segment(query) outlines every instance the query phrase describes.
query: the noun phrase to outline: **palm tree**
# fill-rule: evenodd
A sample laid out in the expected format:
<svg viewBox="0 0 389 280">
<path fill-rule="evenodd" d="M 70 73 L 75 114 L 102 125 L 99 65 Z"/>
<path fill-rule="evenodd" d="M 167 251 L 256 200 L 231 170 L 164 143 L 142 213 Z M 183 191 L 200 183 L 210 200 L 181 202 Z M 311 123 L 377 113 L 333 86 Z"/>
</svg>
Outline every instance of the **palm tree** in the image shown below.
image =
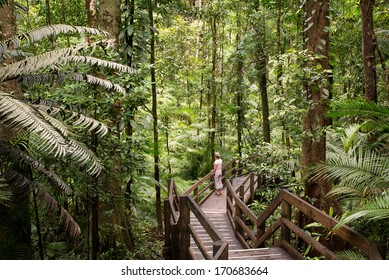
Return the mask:
<svg viewBox="0 0 389 280">
<path fill-rule="evenodd" d="M 7 87 L 2 88 L 1 84 L 13 81 L 30 86 L 37 83 L 52 83 L 61 84 L 72 79 L 77 82 L 83 82 L 102 87 L 109 91 L 117 91 L 124 94 L 125 90 L 120 86 L 107 80 L 85 73 L 63 71 L 66 67 L 83 64 L 101 68 L 108 68 L 118 72 L 134 74 L 133 70 L 129 67 L 113 62 L 86 55 L 90 50 L 94 50 L 99 47 L 109 48 L 112 42 L 104 38 L 108 34 L 101 30 L 91 28 L 65 25 L 53 25 L 30 31 L 0 42 L 0 98 L 0 211 L 0 238 L 4 241 L 5 228 L 10 225 L 12 216 L 18 208 L 18 204 L 28 202 L 31 193 L 47 203 L 47 209 L 53 213 L 58 214 L 72 237 L 77 237 L 80 233 L 80 227 L 73 218 L 42 185 L 38 185 L 34 179 L 34 173 L 44 176 L 51 185 L 57 186 L 59 190 L 68 195 L 76 195 L 72 188 L 53 171 L 34 155 L 45 158 L 50 158 L 55 161 L 66 160 L 76 163 L 92 176 L 98 176 L 102 167 L 96 156 L 84 144 L 80 143 L 72 127 L 77 127 L 94 133 L 99 137 L 104 136 L 108 131 L 107 127 L 102 123 L 79 112 L 75 112 L 55 102 L 33 102 L 29 100 L 22 94 L 15 95 L 7 91 Z M 61 35 L 59 34 L 96 36 L 97 41 L 74 45 L 68 47 L 32 55 L 23 51 L 24 48 L 41 42 L 45 39 Z M 5 203 L 9 193 L 7 189 L 13 189 L 12 203 Z M 13 58 L 5 64 L 5 58 Z M 3 251 L 0 245 L 0 256 Z M 22 196 L 24 202 L 18 200 Z M 21 215 L 28 216 L 25 212 Z M 5 188 L 7 185 L 12 188 Z"/>
<path fill-rule="evenodd" d="M 336 195 L 343 204 L 345 213 L 341 219 L 339 226 L 349 223 L 358 221 L 360 226 L 369 233 L 378 231 L 372 227 L 376 226 L 375 220 L 381 223 L 389 223 L 389 144 L 389 108 L 363 99 L 357 100 L 348 100 L 334 103 L 328 116 L 335 117 L 350 118 L 360 123 L 351 125 L 340 133 L 332 133 L 332 140 L 328 144 L 328 150 L 326 162 L 318 165 L 315 170 L 316 177 L 323 177 L 329 179 L 334 183 L 329 195 Z M 389 232 L 380 231 L 382 241 L 386 242 Z"/>
</svg>

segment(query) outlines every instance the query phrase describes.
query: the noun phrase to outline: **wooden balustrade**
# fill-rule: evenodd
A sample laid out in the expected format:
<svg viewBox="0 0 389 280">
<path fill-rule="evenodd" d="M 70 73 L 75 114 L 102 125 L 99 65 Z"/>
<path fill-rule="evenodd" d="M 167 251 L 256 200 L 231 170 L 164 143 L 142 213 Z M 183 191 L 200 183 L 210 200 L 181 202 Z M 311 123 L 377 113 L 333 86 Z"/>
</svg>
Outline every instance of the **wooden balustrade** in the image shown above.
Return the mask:
<svg viewBox="0 0 389 280">
<path fill-rule="evenodd" d="M 228 243 L 223 240 L 221 236 L 195 201 L 191 197 L 187 195 L 180 196 L 180 214 L 179 227 L 180 235 L 179 239 L 180 247 L 180 259 L 193 259 L 190 248 L 190 237 L 192 237 L 195 243 L 198 247 L 203 256 L 205 260 L 216 259 L 224 260 L 228 259 Z M 201 239 L 191 225 L 190 220 L 190 213 L 194 214 L 194 215 L 200 223 L 212 240 L 213 242 L 213 256 L 209 255 Z"/>
<path fill-rule="evenodd" d="M 227 209 L 229 217 L 235 228 L 237 237 L 246 248 L 256 248 L 263 247 L 266 241 L 275 234 L 278 229 L 281 228 L 281 232 L 279 236 L 278 246 L 281 246 L 297 259 L 305 259 L 292 243 L 291 237 L 291 233 L 313 247 L 318 253 L 328 259 L 338 259 L 337 255 L 331 251 L 307 233 L 292 221 L 292 206 L 295 211 L 299 211 L 321 225 L 329 231 L 333 231 L 338 221 L 287 190 L 282 190 L 279 194 L 258 217 L 252 212 L 244 202 L 241 190 L 242 186 L 238 188 L 238 191 L 234 191 L 230 182 L 227 182 Z M 380 252 L 375 244 L 348 226 L 344 226 L 334 231 L 335 234 L 349 244 L 365 253 L 368 259 L 382 259 Z M 280 217 L 266 228 L 266 223 L 280 206 Z"/>
<path fill-rule="evenodd" d="M 292 219 L 297 211 L 315 221 L 331 232 L 333 231 L 336 235 L 352 246 L 364 252 L 369 259 L 383 259 L 375 244 L 348 226 L 344 226 L 334 231 L 338 221 L 295 195 L 286 190 L 282 190 L 260 215 L 256 216 L 246 204 L 254 200 L 255 191 L 259 185 L 259 177 L 249 173 L 241 185 L 234 189 L 231 184 L 230 179 L 236 174 L 242 174 L 243 164 L 237 164 L 237 160 L 232 160 L 223 166 L 223 178 L 227 191 L 227 215 L 235 231 L 236 236 L 245 248 L 263 248 L 270 239 L 277 240 L 277 246 L 283 247 L 288 253 L 296 259 L 306 259 L 296 248 L 296 239 L 301 240 L 310 246 L 327 259 L 338 259 L 337 255 L 299 227 Z M 165 201 L 165 239 L 164 256 L 168 259 L 192 259 L 190 247 L 190 238 L 192 238 L 205 259 L 228 259 L 228 245 L 219 235 L 215 228 L 202 211 L 200 206 L 213 192 L 213 170 L 179 196 L 173 179 L 168 181 L 168 197 Z M 190 222 L 191 213 L 195 216 L 212 240 L 213 244 L 213 255 L 209 254 L 201 239 L 193 228 Z"/>
</svg>

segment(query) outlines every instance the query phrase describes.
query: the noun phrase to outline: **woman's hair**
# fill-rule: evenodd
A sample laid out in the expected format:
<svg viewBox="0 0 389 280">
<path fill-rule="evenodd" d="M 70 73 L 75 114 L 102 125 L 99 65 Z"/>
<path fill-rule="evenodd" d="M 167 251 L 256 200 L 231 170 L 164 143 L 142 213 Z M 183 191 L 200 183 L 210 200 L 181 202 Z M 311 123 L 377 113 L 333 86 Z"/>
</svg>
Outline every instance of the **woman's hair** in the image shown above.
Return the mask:
<svg viewBox="0 0 389 280">
<path fill-rule="evenodd" d="M 215 156 L 216 158 L 220 158 L 220 153 L 219 152 L 215 152 Z"/>
</svg>

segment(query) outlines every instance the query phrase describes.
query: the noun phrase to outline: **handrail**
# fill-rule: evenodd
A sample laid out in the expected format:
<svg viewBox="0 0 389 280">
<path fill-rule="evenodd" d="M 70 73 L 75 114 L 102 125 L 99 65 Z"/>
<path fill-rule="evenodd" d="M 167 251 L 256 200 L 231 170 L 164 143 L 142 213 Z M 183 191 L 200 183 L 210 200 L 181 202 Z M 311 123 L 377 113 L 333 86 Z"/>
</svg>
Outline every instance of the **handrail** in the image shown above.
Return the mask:
<svg viewBox="0 0 389 280">
<path fill-rule="evenodd" d="M 196 202 L 200 205 L 202 205 L 206 199 L 208 199 L 210 195 L 211 195 L 213 191 L 214 181 L 212 180 L 214 173 L 214 171 L 212 170 L 183 193 L 183 195 L 191 195 Z M 223 172 L 222 180 L 225 180 L 225 178 L 229 178 L 229 175 L 234 173 L 235 171 L 235 167 L 234 165 L 237 159 L 233 159 L 228 162 L 225 165 L 224 163 L 222 168 Z M 208 180 L 210 180 L 208 184 L 204 186 L 204 183 L 208 182 Z"/>
<path fill-rule="evenodd" d="M 291 243 L 291 232 L 309 244 L 327 259 L 338 259 L 337 255 L 322 244 L 309 235 L 302 229 L 292 222 L 292 206 L 305 215 L 309 216 L 310 218 L 319 223 L 329 231 L 333 231 L 334 227 L 338 224 L 338 221 L 287 190 L 282 190 L 278 196 L 270 203 L 260 216 L 256 217 L 254 214 L 242 200 L 242 195 L 238 195 L 233 189 L 229 181 L 227 182 L 228 202 L 227 206 L 234 205 L 234 212 L 229 208 L 229 216 L 233 216 L 234 226 L 237 238 L 248 248 L 253 247 L 257 248 L 262 247 L 266 240 L 273 236 L 277 229 L 281 228 L 281 236 L 278 245 L 282 247 L 297 259 L 305 259 L 294 247 Z M 376 245 L 368 239 L 349 227 L 345 225 L 333 232 L 349 244 L 354 246 L 362 251 L 367 255 L 369 259 L 383 259 Z M 266 228 L 265 227 L 267 221 L 275 212 L 281 205 L 281 217 Z M 250 221 L 252 228 L 246 222 Z M 246 241 L 245 235 L 251 242 Z"/>
<path fill-rule="evenodd" d="M 187 195 L 180 196 L 180 219 L 179 223 L 180 235 L 180 259 L 189 259 L 193 258 L 190 253 L 190 238 L 191 236 L 199 248 L 204 258 L 209 260 L 212 259 L 228 259 L 228 243 L 223 240 L 221 236 L 201 209 L 197 204 L 191 197 Z M 193 229 L 190 224 L 190 213 L 194 214 L 194 215 L 198 220 L 212 240 L 213 242 L 213 256 L 209 255 L 207 251 L 201 241 L 199 237 Z"/>
<path fill-rule="evenodd" d="M 164 210 L 165 232 L 165 242 L 163 250 L 163 255 L 165 259 L 178 259 L 178 255 L 179 245 L 177 241 L 179 236 L 178 225 L 179 213 L 180 209 L 179 200 L 179 195 L 175 183 L 173 179 L 168 179 L 168 196 L 166 200 L 165 198 L 164 205 Z"/>
</svg>

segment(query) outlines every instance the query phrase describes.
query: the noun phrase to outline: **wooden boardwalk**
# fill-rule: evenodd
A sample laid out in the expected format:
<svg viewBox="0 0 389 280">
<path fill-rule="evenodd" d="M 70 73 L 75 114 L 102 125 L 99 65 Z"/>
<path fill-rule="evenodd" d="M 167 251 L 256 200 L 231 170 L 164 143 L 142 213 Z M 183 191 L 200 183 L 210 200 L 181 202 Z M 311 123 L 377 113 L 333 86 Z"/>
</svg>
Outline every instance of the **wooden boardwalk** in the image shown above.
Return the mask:
<svg viewBox="0 0 389 280">
<path fill-rule="evenodd" d="M 218 195 L 214 194 L 208 199 L 205 202 L 201 207 L 206 216 L 210 220 L 222 237 L 224 241 L 228 242 L 229 250 L 229 260 L 283 260 L 292 259 L 286 251 L 281 248 L 268 248 L 248 249 L 244 248 L 237 238 L 235 236 L 233 228 L 227 215 L 226 198 L 226 191 L 223 187 L 223 195 Z M 203 243 L 209 252 L 212 252 L 213 248 L 213 242 L 197 219 L 192 214 L 191 219 L 191 224 L 201 238 Z M 195 259 L 203 259 L 203 257 L 192 238 L 191 241 L 191 246 L 193 255 Z M 232 181 L 234 189 L 241 184 L 240 183 L 244 181 L 245 177 L 237 177 Z"/>
</svg>

